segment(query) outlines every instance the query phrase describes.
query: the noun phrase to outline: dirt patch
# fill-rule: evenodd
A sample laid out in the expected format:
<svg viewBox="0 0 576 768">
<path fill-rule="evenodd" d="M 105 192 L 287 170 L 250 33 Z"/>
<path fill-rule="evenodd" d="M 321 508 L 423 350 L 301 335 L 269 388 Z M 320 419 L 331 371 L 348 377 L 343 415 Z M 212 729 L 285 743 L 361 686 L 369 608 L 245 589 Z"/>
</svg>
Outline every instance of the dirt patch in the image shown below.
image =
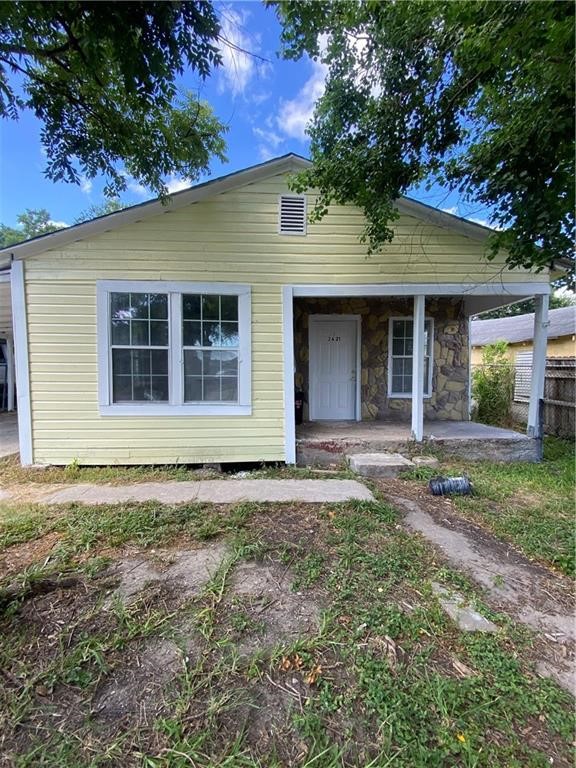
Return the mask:
<svg viewBox="0 0 576 768">
<path fill-rule="evenodd" d="M 38 563 L 45 562 L 51 552 L 61 539 L 61 534 L 54 531 L 43 536 L 21 544 L 17 544 L 10 547 L 0 553 L 0 579 L 21 572 L 33 564 Z"/>
<path fill-rule="evenodd" d="M 318 632 L 321 612 L 319 603 L 308 593 L 292 591 L 293 575 L 286 566 L 276 562 L 265 563 L 249 562 L 236 566 L 231 579 L 228 595 L 223 607 L 226 615 L 226 623 L 236 640 L 236 647 L 239 655 L 249 655 L 257 651 L 268 650 L 280 645 L 290 645 L 299 639 Z"/>
</svg>

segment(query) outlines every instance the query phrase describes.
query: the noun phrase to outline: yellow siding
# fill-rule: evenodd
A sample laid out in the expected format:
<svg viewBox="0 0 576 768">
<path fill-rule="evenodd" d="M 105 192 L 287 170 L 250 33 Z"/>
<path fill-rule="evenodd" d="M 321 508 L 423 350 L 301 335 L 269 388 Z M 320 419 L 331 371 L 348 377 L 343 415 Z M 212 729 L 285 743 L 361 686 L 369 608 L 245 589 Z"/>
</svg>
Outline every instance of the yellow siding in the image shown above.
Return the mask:
<svg viewBox="0 0 576 768">
<path fill-rule="evenodd" d="M 396 238 L 380 254 L 369 257 L 358 239 L 363 227 L 362 213 L 350 207 L 334 207 L 321 223 L 310 225 L 306 238 L 277 235 L 277 195 L 288 190 L 283 176 L 275 176 L 176 211 L 168 212 L 25 260 L 33 431 L 33 460 L 38 463 L 127 463 L 283 460 L 284 455 L 281 285 L 293 283 L 335 284 L 484 282 L 494 277 L 507 281 L 541 279 L 528 273 L 502 271 L 502 262 L 486 262 L 483 244 L 404 215 L 396 225 Z M 98 279 L 151 279 L 245 283 L 252 285 L 252 332 L 253 412 L 251 417 L 100 417 L 97 404 L 96 283 Z"/>
<path fill-rule="evenodd" d="M 547 340 L 547 357 L 572 357 L 576 356 L 576 338 L 573 336 L 566 336 Z M 532 340 L 526 342 L 510 344 L 507 350 L 507 355 L 510 360 L 515 361 L 517 352 L 523 352 L 532 351 Z M 482 362 L 483 347 L 474 347 L 472 350 L 472 365 L 480 365 Z"/>
<path fill-rule="evenodd" d="M 10 282 L 0 282 L 0 338 L 12 333 L 11 303 Z"/>
</svg>

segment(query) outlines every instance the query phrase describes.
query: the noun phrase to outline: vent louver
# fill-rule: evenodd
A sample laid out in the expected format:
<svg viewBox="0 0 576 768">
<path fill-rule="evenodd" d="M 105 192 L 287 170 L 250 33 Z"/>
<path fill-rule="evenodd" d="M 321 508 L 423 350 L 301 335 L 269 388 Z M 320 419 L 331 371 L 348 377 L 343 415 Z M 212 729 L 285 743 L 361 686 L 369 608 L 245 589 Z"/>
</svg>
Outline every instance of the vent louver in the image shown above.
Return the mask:
<svg viewBox="0 0 576 768">
<path fill-rule="evenodd" d="M 279 233 L 286 235 L 306 235 L 306 200 L 305 196 L 287 195 L 281 195 L 279 202 Z"/>
</svg>

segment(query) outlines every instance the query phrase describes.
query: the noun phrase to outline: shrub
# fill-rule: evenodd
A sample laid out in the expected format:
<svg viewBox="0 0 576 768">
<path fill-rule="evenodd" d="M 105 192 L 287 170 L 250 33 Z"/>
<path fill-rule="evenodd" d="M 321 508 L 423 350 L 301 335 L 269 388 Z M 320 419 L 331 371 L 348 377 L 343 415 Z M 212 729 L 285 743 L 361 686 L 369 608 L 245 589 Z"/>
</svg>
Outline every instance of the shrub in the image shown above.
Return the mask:
<svg viewBox="0 0 576 768">
<path fill-rule="evenodd" d="M 508 426 L 512 423 L 512 404 L 514 388 L 514 366 L 507 356 L 507 341 L 498 341 L 486 346 L 483 351 L 482 365 L 473 372 L 473 396 L 477 404 L 476 416 L 479 421 L 489 424 Z"/>
</svg>

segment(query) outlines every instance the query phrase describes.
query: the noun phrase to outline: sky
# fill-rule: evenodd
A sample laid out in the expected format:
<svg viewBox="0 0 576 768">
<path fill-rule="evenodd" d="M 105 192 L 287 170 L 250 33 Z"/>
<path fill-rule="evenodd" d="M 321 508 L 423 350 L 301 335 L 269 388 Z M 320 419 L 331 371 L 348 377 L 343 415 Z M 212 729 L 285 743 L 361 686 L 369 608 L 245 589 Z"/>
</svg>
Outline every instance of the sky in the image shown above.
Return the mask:
<svg viewBox="0 0 576 768">
<path fill-rule="evenodd" d="M 306 58 L 296 62 L 280 59 L 280 26 L 272 9 L 266 9 L 259 0 L 251 2 L 217 2 L 215 6 L 220 18 L 224 37 L 240 48 L 254 53 L 258 57 L 241 54 L 228 46 L 222 46 L 224 65 L 201 84 L 193 74 L 185 75 L 180 84 L 184 88 L 199 90 L 200 97 L 210 103 L 219 119 L 227 125 L 228 163 L 212 162 L 211 179 L 290 152 L 308 156 L 309 143 L 305 131 L 316 101 L 322 93 L 326 71 L 324 65 Z M 67 226 L 91 206 L 104 202 L 103 180 L 82 178 L 80 185 L 52 182 L 44 176 L 46 157 L 40 141 L 41 123 L 29 112 L 24 112 L 17 121 L 0 120 L 0 223 L 16 227 L 18 214 L 27 209 L 47 208 L 53 221 Z M 418 188 L 409 195 L 428 204 L 484 224 L 488 223 L 488 213 L 459 201 L 458 196 L 435 186 L 430 192 Z M 128 204 L 140 203 L 154 196 L 132 179 L 121 200 Z M 191 185 L 186 179 L 169 178 L 168 191 L 177 191 Z"/>
</svg>

